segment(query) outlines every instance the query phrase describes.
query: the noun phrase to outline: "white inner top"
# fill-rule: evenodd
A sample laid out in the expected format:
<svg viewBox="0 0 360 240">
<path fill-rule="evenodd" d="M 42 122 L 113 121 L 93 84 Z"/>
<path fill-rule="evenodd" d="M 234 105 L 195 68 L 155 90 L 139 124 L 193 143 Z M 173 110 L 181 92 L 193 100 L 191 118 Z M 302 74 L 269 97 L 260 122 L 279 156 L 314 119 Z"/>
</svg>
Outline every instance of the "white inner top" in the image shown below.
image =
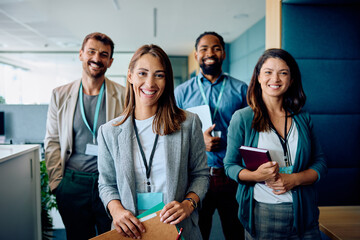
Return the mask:
<svg viewBox="0 0 360 240">
<path fill-rule="evenodd" d="M 157 145 L 155 151 L 151 168 L 150 177 L 149 179 L 151 184 L 151 192 L 162 192 L 164 197 L 166 190 L 166 168 L 164 140 L 164 136 L 159 136 Z M 156 134 L 151 130 L 154 116 L 145 120 L 135 120 L 140 140 L 146 159 L 148 167 L 151 153 L 153 147 Z M 136 191 L 139 193 L 143 193 L 147 192 L 147 185 L 146 170 L 137 141 L 135 133 L 132 142 L 133 140 L 133 145 L 134 167 L 135 171 Z"/>
<path fill-rule="evenodd" d="M 268 149 L 272 160 L 278 163 L 280 168 L 280 172 L 284 172 L 292 168 L 295 163 L 295 159 L 298 142 L 298 131 L 296 125 L 292 119 L 292 123 L 287 137 L 287 149 L 291 166 L 285 169 L 284 152 L 278 136 L 273 128 L 267 132 L 260 132 L 259 135 L 258 148 Z M 276 204 L 286 202 L 293 202 L 291 190 L 283 194 L 279 195 L 274 194 L 272 189 L 261 183 L 256 183 L 254 189 L 254 199 L 259 202 L 272 204 Z"/>
</svg>

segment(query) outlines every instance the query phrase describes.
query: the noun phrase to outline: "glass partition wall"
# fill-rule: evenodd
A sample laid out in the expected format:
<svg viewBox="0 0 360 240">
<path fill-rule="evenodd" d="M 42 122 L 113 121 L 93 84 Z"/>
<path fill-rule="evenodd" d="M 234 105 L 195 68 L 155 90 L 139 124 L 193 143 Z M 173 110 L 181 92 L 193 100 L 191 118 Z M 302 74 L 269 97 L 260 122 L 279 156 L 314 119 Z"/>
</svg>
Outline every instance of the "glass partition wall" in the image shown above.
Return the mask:
<svg viewBox="0 0 360 240">
<path fill-rule="evenodd" d="M 0 54 L 0 96 L 4 99 L 6 104 L 45 104 L 49 103 L 52 89 L 56 87 L 70 82 L 81 77 L 82 66 L 77 52 L 73 52 L 59 53 L 61 52 L 45 53 L 40 52 L 38 53 L 6 53 Z M 115 53 L 112 67 L 108 69 L 106 76 L 120 84 L 125 85 L 126 79 L 127 66 L 133 53 Z"/>
<path fill-rule="evenodd" d="M 13 104 L 49 104 L 52 89 L 56 87 L 70 82 L 81 77 L 82 67 L 78 52 L 25 52 L 20 53 L 0 53 L 0 103 Z M 114 52 L 114 61 L 111 67 L 107 70 L 106 75 L 108 78 L 125 86 L 126 82 L 126 77 L 128 65 L 133 54 L 132 52 L 120 53 Z M 187 56 L 174 56 L 170 57 L 173 67 L 174 73 L 175 85 L 179 84 L 187 79 Z"/>
</svg>

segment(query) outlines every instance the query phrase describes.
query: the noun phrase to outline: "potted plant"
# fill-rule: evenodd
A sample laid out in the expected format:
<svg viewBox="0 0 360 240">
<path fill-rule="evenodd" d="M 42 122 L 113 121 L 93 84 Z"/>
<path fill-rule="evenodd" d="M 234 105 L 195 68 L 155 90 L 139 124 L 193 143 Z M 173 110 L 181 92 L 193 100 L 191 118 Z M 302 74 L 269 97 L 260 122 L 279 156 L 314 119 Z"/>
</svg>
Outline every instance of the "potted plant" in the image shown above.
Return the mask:
<svg viewBox="0 0 360 240">
<path fill-rule="evenodd" d="M 42 235 L 42 239 L 45 240 L 52 239 L 53 235 L 52 236 L 53 229 L 52 218 L 50 214 L 51 209 L 55 208 L 57 209 L 56 199 L 55 198 L 54 194 L 52 194 L 50 188 L 48 184 L 49 182 L 47 171 L 45 162 L 44 160 L 40 162 L 41 187 L 41 213 Z"/>
</svg>

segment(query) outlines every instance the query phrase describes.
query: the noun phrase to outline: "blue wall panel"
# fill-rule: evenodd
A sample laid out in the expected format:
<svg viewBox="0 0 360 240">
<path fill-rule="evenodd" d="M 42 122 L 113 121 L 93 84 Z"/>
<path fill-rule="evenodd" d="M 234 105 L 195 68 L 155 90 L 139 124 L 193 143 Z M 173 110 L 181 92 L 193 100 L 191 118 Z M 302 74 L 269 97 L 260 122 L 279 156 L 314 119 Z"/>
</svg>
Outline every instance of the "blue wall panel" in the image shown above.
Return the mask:
<svg viewBox="0 0 360 240">
<path fill-rule="evenodd" d="M 358 59 L 360 52 L 360 5 L 291 5 L 283 4 L 282 16 L 283 20 L 282 33 L 286 40 L 282 42 L 282 47 L 292 53 L 296 58 L 335 59 Z"/>
<path fill-rule="evenodd" d="M 311 114 L 314 125 L 314 131 L 317 138 L 321 140 L 321 144 L 327 158 L 328 167 L 333 168 L 360 168 L 359 155 L 353 153 L 358 150 L 360 146 L 360 124 L 355 124 L 360 122 L 360 114 L 351 114 L 345 115 L 341 114 Z"/>
<path fill-rule="evenodd" d="M 360 90 L 360 71 L 357 71 L 360 65 L 360 60 L 322 59 L 297 59 L 302 75 L 304 90 L 308 98 L 305 107 L 312 112 L 321 113 L 342 113 L 346 114 L 351 113 L 360 113 L 360 95 L 358 91 Z"/>
<path fill-rule="evenodd" d="M 353 205 L 357 205 L 360 200 L 359 181 L 360 183 L 360 172 L 359 168 L 329 168 L 328 173 L 326 179 L 334 179 L 330 182 L 328 181 L 321 181 L 317 184 L 317 188 L 319 193 L 319 203 L 327 203 L 321 205 L 332 206 Z"/>
<path fill-rule="evenodd" d="M 315 128 L 315 133 L 321 142 L 328 161 L 329 172 L 326 178 L 318 184 L 320 205 L 360 205 L 359 189 L 360 175 L 360 156 L 357 152 L 360 146 L 360 67 L 360 6 L 359 1 L 345 1 L 356 3 L 349 4 L 339 1 L 316 0 L 311 2 L 307 0 L 285 0 L 282 4 L 282 47 L 293 55 L 299 64 L 302 75 L 304 89 L 307 96 L 307 102 L 304 108 L 311 113 Z"/>
<path fill-rule="evenodd" d="M 265 18 L 263 18 L 232 42 L 229 45 L 229 49 L 227 53 L 227 56 L 230 62 L 229 74 L 234 77 L 239 79 L 249 84 L 252 73 L 255 65 L 258 59 L 265 49 Z"/>
</svg>

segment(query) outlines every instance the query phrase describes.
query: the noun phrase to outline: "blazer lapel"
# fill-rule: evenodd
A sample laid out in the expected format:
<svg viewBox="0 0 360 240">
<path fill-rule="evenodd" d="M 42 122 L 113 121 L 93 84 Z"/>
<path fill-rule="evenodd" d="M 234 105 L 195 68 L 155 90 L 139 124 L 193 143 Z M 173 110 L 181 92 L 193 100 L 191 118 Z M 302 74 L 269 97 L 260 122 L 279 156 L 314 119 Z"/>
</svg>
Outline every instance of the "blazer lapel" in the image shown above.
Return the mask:
<svg viewBox="0 0 360 240">
<path fill-rule="evenodd" d="M 177 189 L 173 186 L 178 186 L 177 182 L 179 181 L 179 174 L 180 164 L 182 156 L 181 157 L 182 130 L 173 133 L 165 136 L 165 153 L 167 157 L 166 164 L 166 171 L 167 191 L 167 195 L 164 200 L 166 204 L 171 200 L 176 199 L 176 195 Z"/>
<path fill-rule="evenodd" d="M 128 195 L 126 197 L 131 205 L 135 207 L 133 210 L 135 211 L 136 207 L 136 198 L 135 193 L 136 195 L 135 182 L 135 173 L 133 159 L 133 128 L 132 117 L 130 117 L 120 126 L 122 130 L 118 137 L 118 145 L 119 149 L 118 154 L 118 159 L 120 168 L 120 175 L 125 177 L 119 179 L 127 181 L 121 184 L 121 185 L 125 187 L 130 187 L 125 191 L 132 195 L 131 200 Z"/>
<path fill-rule="evenodd" d="M 114 86 L 110 80 L 105 77 L 106 93 L 105 98 L 106 96 L 106 122 L 107 122 L 117 117 L 118 117 L 117 112 L 118 112 L 120 107 L 118 103 L 119 101 L 116 96 L 117 96 L 116 90 L 115 90 Z"/>
<path fill-rule="evenodd" d="M 67 116 L 66 123 L 66 130 L 68 146 L 72 148 L 73 142 L 73 122 L 76 106 L 77 100 L 78 98 L 80 85 L 81 79 L 74 83 L 70 90 L 70 93 L 68 97 L 62 110 L 64 113 L 68 113 L 65 115 Z"/>
</svg>

